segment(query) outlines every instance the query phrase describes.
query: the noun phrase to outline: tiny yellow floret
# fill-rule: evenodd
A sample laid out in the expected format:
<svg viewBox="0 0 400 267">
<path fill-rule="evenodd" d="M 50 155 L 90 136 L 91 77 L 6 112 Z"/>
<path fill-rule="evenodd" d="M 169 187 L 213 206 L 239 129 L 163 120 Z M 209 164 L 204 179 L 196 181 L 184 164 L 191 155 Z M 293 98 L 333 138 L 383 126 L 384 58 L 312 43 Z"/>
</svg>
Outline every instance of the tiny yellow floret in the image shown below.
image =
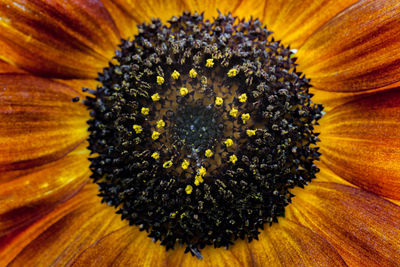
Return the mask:
<svg viewBox="0 0 400 267">
<path fill-rule="evenodd" d="M 247 95 L 244 93 L 240 95 L 238 99 L 239 99 L 239 102 L 243 103 L 247 101 Z"/>
<path fill-rule="evenodd" d="M 188 89 L 184 87 L 181 87 L 180 89 L 180 93 L 183 97 L 184 96 L 188 94 Z"/>
<path fill-rule="evenodd" d="M 205 169 L 202 165 L 198 171 L 198 174 L 203 177 L 206 175 L 206 167 Z"/>
<path fill-rule="evenodd" d="M 190 185 L 187 185 L 185 189 L 186 194 L 188 194 L 188 195 L 192 193 L 193 189 L 194 188 Z"/>
<path fill-rule="evenodd" d="M 207 59 L 206 62 L 206 67 L 210 68 L 213 67 L 214 63 L 212 57 L 211 59 Z"/>
<path fill-rule="evenodd" d="M 175 218 L 177 213 L 178 212 L 174 212 L 170 214 L 171 219 L 172 218 Z"/>
<path fill-rule="evenodd" d="M 153 158 L 157 160 L 157 158 L 158 160 L 160 156 L 158 152 L 154 152 L 151 156 Z"/>
<path fill-rule="evenodd" d="M 175 69 L 171 75 L 172 78 L 176 80 L 179 79 L 180 75 L 181 74 L 177 71 Z"/>
<path fill-rule="evenodd" d="M 160 76 L 157 76 L 157 84 L 162 85 L 164 82 L 164 78 Z"/>
<path fill-rule="evenodd" d="M 232 108 L 229 113 L 230 116 L 235 117 L 236 117 L 238 113 L 238 109 L 237 109 L 233 107 Z"/>
<path fill-rule="evenodd" d="M 189 76 L 192 78 L 196 78 L 197 76 L 197 72 L 193 69 L 192 68 L 189 72 Z"/>
<path fill-rule="evenodd" d="M 133 125 L 133 128 L 134 130 L 137 134 L 142 132 L 143 130 L 142 126 L 138 125 Z"/>
<path fill-rule="evenodd" d="M 248 129 L 246 130 L 246 134 L 250 137 L 255 135 L 256 134 L 256 130 L 252 130 Z"/>
<path fill-rule="evenodd" d="M 220 106 L 223 104 L 223 98 L 219 97 L 216 97 L 215 101 L 215 105 Z"/>
<path fill-rule="evenodd" d="M 232 77 L 236 76 L 238 72 L 237 69 L 233 68 L 229 70 L 227 74 L 229 76 L 227 77 Z"/>
<path fill-rule="evenodd" d="M 186 159 L 182 162 L 181 166 L 183 170 L 186 170 L 189 166 L 189 161 L 186 160 Z"/>
<path fill-rule="evenodd" d="M 200 175 L 196 175 L 195 178 L 194 184 L 197 186 L 201 183 L 205 182 L 204 181 L 203 177 Z"/>
<path fill-rule="evenodd" d="M 238 159 L 237 159 L 236 155 L 231 155 L 229 158 L 229 162 L 233 163 L 234 165 Z"/>
<path fill-rule="evenodd" d="M 162 119 L 157 122 L 157 126 L 155 127 L 160 128 L 165 127 L 166 124 L 165 123 Z"/>
<path fill-rule="evenodd" d="M 227 148 L 228 147 L 229 147 L 233 145 L 233 140 L 229 138 L 230 139 L 225 140 L 224 142 Z"/>
<path fill-rule="evenodd" d="M 174 163 L 170 160 L 163 163 L 163 168 L 170 168 L 173 164 Z"/>
<path fill-rule="evenodd" d="M 149 108 L 142 107 L 141 112 L 143 115 L 148 115 L 149 113 Z"/>
<path fill-rule="evenodd" d="M 159 132 L 155 131 L 153 131 L 152 135 L 152 139 L 155 140 L 157 140 L 159 138 L 160 134 Z"/>
<path fill-rule="evenodd" d="M 212 150 L 208 149 L 205 151 L 205 156 L 209 158 L 213 156 L 213 154 Z"/>
<path fill-rule="evenodd" d="M 155 102 L 160 100 L 160 97 L 158 93 L 156 93 L 151 96 L 151 97 L 154 102 L 155 100 Z"/>
<path fill-rule="evenodd" d="M 203 177 L 200 175 L 196 175 L 195 178 L 195 180 L 197 180 L 201 183 L 205 182 L 204 181 Z"/>
<path fill-rule="evenodd" d="M 245 122 L 250 119 L 250 114 L 249 113 L 245 113 L 241 115 L 241 120 L 242 118 L 243 124 L 247 123 Z"/>
</svg>

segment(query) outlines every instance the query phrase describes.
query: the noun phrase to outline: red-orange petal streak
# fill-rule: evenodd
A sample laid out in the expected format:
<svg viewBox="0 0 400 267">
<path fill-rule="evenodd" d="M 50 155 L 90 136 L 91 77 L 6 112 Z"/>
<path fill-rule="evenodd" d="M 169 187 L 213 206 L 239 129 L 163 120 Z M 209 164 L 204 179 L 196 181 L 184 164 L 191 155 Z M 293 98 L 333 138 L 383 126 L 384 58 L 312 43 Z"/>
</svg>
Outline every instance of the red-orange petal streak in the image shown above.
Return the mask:
<svg viewBox="0 0 400 267">
<path fill-rule="evenodd" d="M 126 225 L 126 222 L 120 220 L 120 216 L 115 214 L 115 210 L 105 204 L 100 204 L 100 199 L 97 195 L 97 187 L 93 184 L 89 184 L 90 189 L 83 192 L 83 194 L 88 195 L 83 197 L 81 205 L 53 224 L 43 232 L 23 249 L 10 264 L 9 266 L 68 266 L 75 257 L 76 257 L 88 247 L 102 238 Z M 45 220 L 50 219 L 53 214 L 49 214 L 49 218 Z M 110 247 L 106 249 L 112 250 L 114 248 Z"/>
<path fill-rule="evenodd" d="M 249 244 L 250 250 L 256 266 L 346 266 L 343 260 L 337 251 L 322 237 L 307 228 L 285 219 L 281 218 L 278 224 L 275 224 L 270 227 L 266 226 L 264 231 L 259 235 L 260 241 L 254 241 Z"/>
<path fill-rule="evenodd" d="M 400 199 L 400 134 L 399 130 L 400 120 L 400 92 L 398 88 L 379 93 L 342 105 L 327 113 L 320 122 L 321 141 L 320 146 L 322 154 L 321 160 L 335 173 L 342 178 L 362 188 L 392 199 Z"/>
<path fill-rule="evenodd" d="M 32 73 L 39 75 L 68 78 L 96 77 L 98 71 L 107 64 L 119 42 L 119 32 L 112 18 L 100 0 L 87 1 L 83 0 L 63 1 L 56 1 L 34 0 L 26 1 L 17 0 L 0 2 L 0 58 Z"/>
<path fill-rule="evenodd" d="M 13 66 L 10 64 L 2 60 L 0 60 L 0 74 L 7 73 L 23 73 L 26 72 L 17 67 Z"/>
<path fill-rule="evenodd" d="M 82 94 L 70 87 L 51 81 L 22 74 L 8 75 L 2 74 L 0 79 L 0 172 L 25 169 L 35 167 L 59 159 L 78 146 L 82 141 L 86 139 L 87 129 L 86 121 L 89 117 L 85 106 L 79 103 L 73 103 L 72 98 Z M 0 181 L 5 177 L 0 173 Z"/>
<path fill-rule="evenodd" d="M 167 260 L 165 248 L 159 244 L 155 244 L 147 236 L 145 232 L 140 232 L 137 227 L 132 227 L 126 226 L 105 236 L 88 248 L 74 260 L 72 266 L 112 266 L 110 265 L 119 266 L 166 266 Z"/>
<path fill-rule="evenodd" d="M 121 9 L 125 11 L 131 18 L 139 24 L 144 23 L 144 22 L 149 23 L 152 18 L 160 18 L 164 24 L 168 20 L 173 16 L 180 16 L 183 11 L 188 11 L 188 8 L 183 1 L 163 1 L 151 0 L 147 1 L 135 0 L 117 0 L 112 2 Z"/>
<path fill-rule="evenodd" d="M 200 260 L 188 254 L 184 254 L 184 249 L 179 247 L 172 251 L 165 252 L 165 248 L 158 243 L 154 244 L 145 232 L 139 232 L 136 227 L 129 227 L 123 228 L 106 236 L 84 251 L 74 262 L 74 266 L 101 265 L 107 265 L 114 264 L 118 266 L 126 265 L 131 266 L 190 266 L 194 267 L 207 266 L 211 267 L 226 266 L 298 266 L 319 265 L 344 266 L 344 262 L 334 248 L 320 236 L 305 228 L 289 221 L 285 221 L 278 225 L 275 225 L 271 228 L 267 227 L 260 236 L 260 241 L 253 241 L 248 246 L 247 241 L 238 241 L 228 250 L 221 248 L 206 247 L 201 252 L 204 259 Z"/>
<path fill-rule="evenodd" d="M 338 106 L 345 104 L 347 102 L 353 101 L 369 95 L 375 95 L 376 93 L 400 87 L 400 82 L 395 82 L 395 83 L 379 88 L 366 91 L 356 92 L 332 92 L 323 90 L 319 90 L 315 88 L 311 87 L 310 89 L 310 93 L 314 94 L 312 101 L 318 104 L 322 104 L 324 107 L 324 111 L 327 112 L 333 109 Z"/>
<path fill-rule="evenodd" d="M 400 80 L 400 4 L 398 0 L 361 0 L 331 20 L 320 28 L 306 41 L 297 54 L 299 69 L 305 73 L 315 87 L 322 90 L 342 92 L 351 92 L 367 90 L 385 86 Z"/>
<path fill-rule="evenodd" d="M 34 240 L 51 226 L 69 213 L 84 205 L 88 205 L 93 197 L 97 192 L 96 186 L 92 185 L 88 185 L 77 194 L 67 201 L 55 207 L 52 212 L 44 216 L 30 225 L 20 230 L 16 231 L 0 240 L 0 266 L 7 266 L 28 244 Z"/>
<path fill-rule="evenodd" d="M 0 187 L 0 236 L 27 225 L 31 223 L 51 210 L 59 203 L 69 198 L 74 194 L 81 189 L 83 185 L 87 182 L 90 175 L 89 167 L 89 163 L 87 159 L 88 151 L 84 148 L 88 145 L 84 142 L 77 149 L 61 159 L 39 167 L 30 169 L 25 173 L 18 176 L 10 181 L 2 183 Z"/>
<path fill-rule="evenodd" d="M 211 267 L 232 266 L 241 266 L 245 267 L 249 266 L 253 266 L 253 261 L 252 256 L 248 247 L 246 241 L 239 240 L 232 246 L 227 250 L 224 248 L 216 248 L 208 246 L 201 250 L 202 258 L 204 259 L 200 260 L 190 255 L 190 251 L 188 254 L 184 254 L 184 249 L 179 247 L 175 248 L 173 251 L 169 251 L 168 256 L 168 262 L 167 266 L 171 267 L 180 266 L 202 267 L 203 266 Z"/>
<path fill-rule="evenodd" d="M 298 188 L 292 191 L 295 195 L 292 204 L 287 207 L 286 218 L 295 221 L 319 234 L 335 247 L 348 266 L 397 266 L 400 261 L 400 207 L 384 199 L 366 191 L 340 184 L 314 181 L 304 189 Z"/>
</svg>

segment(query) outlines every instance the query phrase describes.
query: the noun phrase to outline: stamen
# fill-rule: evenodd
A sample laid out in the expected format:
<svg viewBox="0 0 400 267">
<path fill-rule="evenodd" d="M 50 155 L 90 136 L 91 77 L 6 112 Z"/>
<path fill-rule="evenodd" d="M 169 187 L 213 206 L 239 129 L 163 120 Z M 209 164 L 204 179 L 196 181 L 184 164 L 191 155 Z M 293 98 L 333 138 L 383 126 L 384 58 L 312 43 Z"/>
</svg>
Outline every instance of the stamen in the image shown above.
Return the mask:
<svg viewBox="0 0 400 267">
<path fill-rule="evenodd" d="M 157 76 L 157 84 L 162 85 L 164 82 L 164 78 L 160 76 Z"/>
<path fill-rule="evenodd" d="M 230 116 L 235 117 L 237 116 L 238 112 L 239 111 L 235 108 L 233 106 L 229 113 Z"/>
<path fill-rule="evenodd" d="M 182 163 L 181 168 L 182 166 L 183 171 L 184 170 L 188 169 L 190 163 L 188 163 L 190 162 L 185 159 Z"/>
<path fill-rule="evenodd" d="M 224 141 L 224 142 L 226 146 L 227 147 L 231 147 L 233 144 L 233 140 L 229 138 Z"/>
<path fill-rule="evenodd" d="M 159 132 L 155 131 L 153 131 L 152 136 L 151 136 L 153 140 L 157 140 L 159 138 L 160 134 Z"/>
<path fill-rule="evenodd" d="M 236 154 L 235 156 L 234 154 L 229 157 L 229 162 L 232 162 L 230 163 L 235 164 L 237 160 L 238 160 Z"/>
<path fill-rule="evenodd" d="M 239 102 L 243 103 L 247 101 L 247 95 L 244 93 L 242 94 L 238 97 L 239 101 Z"/>
<path fill-rule="evenodd" d="M 183 97 L 184 96 L 188 94 L 188 89 L 184 87 L 181 87 L 180 89 L 180 93 Z"/>
<path fill-rule="evenodd" d="M 215 105 L 220 106 L 223 104 L 223 99 L 220 97 L 216 97 L 215 104 Z"/>
<path fill-rule="evenodd" d="M 207 59 L 206 62 L 206 67 L 210 68 L 214 66 L 214 64 L 213 59 Z"/>
<path fill-rule="evenodd" d="M 160 128 L 166 127 L 165 126 L 166 124 L 165 123 L 162 119 L 157 122 L 157 126 L 155 127 Z"/>
<path fill-rule="evenodd" d="M 176 80 L 179 79 L 180 75 L 181 74 L 177 71 L 175 69 L 171 75 L 172 78 Z"/>
<path fill-rule="evenodd" d="M 142 107 L 144 108 L 141 109 L 141 113 L 144 115 L 148 115 L 149 113 L 149 108 Z"/>
<path fill-rule="evenodd" d="M 190 185 L 187 185 L 185 189 L 186 194 L 190 195 L 192 193 L 193 189 L 194 188 Z M 183 215 L 183 213 L 181 216 L 182 219 Z"/>
<path fill-rule="evenodd" d="M 205 152 L 205 156 L 208 158 L 212 157 L 213 156 L 213 152 L 209 149 L 208 148 Z"/>
<path fill-rule="evenodd" d="M 233 68 L 229 70 L 227 74 L 229 78 L 230 77 L 235 77 L 236 76 L 238 72 L 237 69 Z"/>
<path fill-rule="evenodd" d="M 160 158 L 160 154 L 158 152 L 154 152 L 151 156 L 153 158 L 157 160 Z"/>
<path fill-rule="evenodd" d="M 190 77 L 194 79 L 195 78 L 197 77 L 197 72 L 193 69 L 191 69 L 189 73 Z"/>
<path fill-rule="evenodd" d="M 133 125 L 133 128 L 134 130 L 137 134 L 142 132 L 143 130 L 143 128 L 139 125 Z"/>
<path fill-rule="evenodd" d="M 154 102 L 155 100 L 155 102 L 160 100 L 160 97 L 158 93 L 156 93 L 151 96 L 151 97 Z"/>
<path fill-rule="evenodd" d="M 171 167 L 173 164 L 174 163 L 170 160 L 168 161 L 163 163 L 163 168 L 167 168 L 166 169 Z"/>
</svg>

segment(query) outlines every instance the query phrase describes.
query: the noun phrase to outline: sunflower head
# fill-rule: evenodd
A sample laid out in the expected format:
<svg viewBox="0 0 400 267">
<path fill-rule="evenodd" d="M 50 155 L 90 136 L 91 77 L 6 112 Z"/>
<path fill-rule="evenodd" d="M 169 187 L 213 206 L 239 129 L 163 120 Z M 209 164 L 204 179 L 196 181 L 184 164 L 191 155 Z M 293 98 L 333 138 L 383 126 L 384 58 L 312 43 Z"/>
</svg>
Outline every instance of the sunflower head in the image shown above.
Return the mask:
<svg viewBox="0 0 400 267">
<path fill-rule="evenodd" d="M 156 19 L 150 24 L 139 25 L 139 33 L 132 41 L 124 40 L 115 56 L 118 64 L 105 68 L 99 79 L 102 84 L 85 103 L 91 110 L 89 147 L 96 156 L 91 159 L 92 178 L 100 185 L 100 195 L 107 204 L 117 207 L 123 218 L 149 232 L 149 236 L 165 245 L 168 250 L 178 243 L 187 247 L 187 251 L 200 256 L 198 249 L 208 245 L 229 247 L 237 238 L 257 239 L 258 229 L 284 215 L 284 209 L 293 195 L 288 191 L 295 186 L 303 186 L 313 178 L 318 169 L 312 162 L 320 157 L 314 144 L 318 141 L 312 127 L 321 116 L 322 107 L 311 103 L 309 91 L 309 81 L 297 71 L 292 51 L 270 37 L 271 33 L 257 20 L 243 21 L 229 14 L 225 16 L 221 14 L 212 22 L 203 19 L 202 15 L 186 13 L 179 17 L 172 17 L 166 26 Z"/>
</svg>

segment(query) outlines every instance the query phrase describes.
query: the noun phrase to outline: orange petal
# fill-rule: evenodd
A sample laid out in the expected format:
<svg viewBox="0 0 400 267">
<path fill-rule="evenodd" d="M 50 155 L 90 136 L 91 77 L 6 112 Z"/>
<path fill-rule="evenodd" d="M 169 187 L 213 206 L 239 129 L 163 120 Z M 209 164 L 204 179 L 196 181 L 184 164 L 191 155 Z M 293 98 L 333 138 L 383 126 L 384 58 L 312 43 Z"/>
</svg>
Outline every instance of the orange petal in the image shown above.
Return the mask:
<svg viewBox="0 0 400 267">
<path fill-rule="evenodd" d="M 140 24 L 145 22 L 149 23 L 151 18 L 160 18 L 164 23 L 168 20 L 173 16 L 177 16 L 181 15 L 183 11 L 191 10 L 181 1 L 156 1 L 152 0 L 148 1 L 134 0 L 118 0 L 112 1 L 117 6 L 129 14 L 129 15 L 135 22 Z"/>
<path fill-rule="evenodd" d="M 284 41 L 285 45 L 289 45 L 293 48 L 299 48 L 309 36 L 337 14 L 358 1 L 356 0 L 326 0 L 322 1 L 308 0 L 303 1 L 293 0 L 267 0 L 265 4 L 265 10 L 264 21 L 268 28 L 274 32 L 275 39 Z"/>
<path fill-rule="evenodd" d="M 0 60 L 0 74 L 7 73 L 23 73 L 25 72 L 17 67 L 13 66 L 10 64 L 2 60 Z"/>
<path fill-rule="evenodd" d="M 280 219 L 278 223 L 266 228 L 259 236 L 260 241 L 252 241 L 249 245 L 255 266 L 346 266 L 343 260 L 336 250 L 324 238 L 312 231 L 302 226 L 285 219 Z"/>
<path fill-rule="evenodd" d="M 342 178 L 336 174 L 327 166 L 323 162 L 319 161 L 318 161 L 314 163 L 316 164 L 316 165 L 320 170 L 316 175 L 316 180 L 312 180 L 314 181 L 323 182 L 332 182 L 349 186 L 356 187 L 356 186 L 350 183 Z"/>
<path fill-rule="evenodd" d="M 81 203 L 77 208 L 71 210 L 67 215 L 53 223 L 50 228 L 47 224 L 48 229 L 37 229 L 40 230 L 45 230 L 25 247 L 18 254 L 9 266 L 65 266 L 70 264 L 72 260 L 85 250 L 88 247 L 96 242 L 101 238 L 108 235 L 126 225 L 125 221 L 121 221 L 120 216 L 115 214 L 115 210 L 105 204 L 100 204 L 100 198 L 96 196 L 97 190 L 95 184 L 90 184 L 88 189 L 80 195 Z M 40 220 L 50 221 L 56 216 L 57 218 L 62 217 L 52 213 Z"/>
<path fill-rule="evenodd" d="M 184 254 L 184 248 L 177 248 L 166 253 L 165 248 L 152 242 L 145 232 L 139 232 L 136 227 L 125 227 L 103 238 L 84 251 L 74 262 L 74 266 L 102 265 L 107 266 L 113 264 L 120 266 L 124 265 L 131 266 L 213 266 L 253 266 L 304 265 L 345 266 L 344 262 L 334 248 L 321 237 L 309 230 L 296 224 L 285 221 L 283 223 L 266 229 L 260 236 L 260 241 L 253 241 L 248 245 L 247 241 L 238 241 L 230 249 L 207 247 L 200 251 L 204 259 L 200 260 L 188 254 Z"/>
<path fill-rule="evenodd" d="M 52 81 L 21 74 L 12 74 L 8 75 L 2 74 L 0 80 L 0 172 L 25 169 L 38 166 L 61 158 L 87 138 L 86 121 L 89 117 L 88 112 L 83 104 L 71 102 L 72 98 L 82 94 L 70 87 Z M 0 181 L 4 179 L 4 175 L 0 175 Z"/>
<path fill-rule="evenodd" d="M 399 152 L 400 144 L 399 126 L 400 122 L 400 92 L 397 88 L 379 93 L 342 105 L 327 113 L 320 122 L 321 142 L 319 144 L 322 155 L 321 160 L 335 173 L 342 178 L 360 187 L 389 198 L 400 199 L 400 156 Z"/>
<path fill-rule="evenodd" d="M 172 251 L 168 251 L 168 262 L 167 266 L 173 267 L 178 266 L 187 266 L 198 267 L 203 266 L 214 267 L 225 266 L 241 266 L 245 267 L 250 266 L 254 266 L 252 256 L 247 244 L 247 241 L 239 240 L 235 244 L 228 249 L 222 248 L 216 248 L 208 246 L 201 250 L 201 252 L 203 259 L 201 260 L 189 254 L 191 253 L 184 254 L 184 249 L 179 247 L 176 248 Z"/>
<path fill-rule="evenodd" d="M 145 22 L 137 18 L 133 17 L 129 10 L 132 8 L 132 5 L 129 5 L 129 2 L 125 1 L 106 0 L 102 0 L 102 2 L 106 8 L 113 19 L 119 31 L 121 38 L 126 39 L 130 38 L 132 40 L 134 35 L 137 34 L 137 24 Z"/>
<path fill-rule="evenodd" d="M 113 265 L 118 266 L 166 266 L 167 261 L 165 247 L 158 244 L 154 244 L 151 239 L 147 236 L 145 232 L 140 232 L 137 227 L 126 226 L 105 236 L 88 248 L 74 260 L 72 266 L 109 266 Z"/>
<path fill-rule="evenodd" d="M 249 18 L 251 16 L 262 19 L 264 11 L 264 3 L 255 0 L 247 1 L 241 1 L 237 0 L 231 1 L 224 0 L 220 1 L 211 0 L 201 1 L 184 0 L 180 1 L 141 1 L 118 0 L 113 2 L 123 10 L 130 15 L 131 18 L 138 23 L 149 22 L 151 18 L 160 18 L 164 23 L 172 17 L 181 15 L 183 11 L 198 12 L 199 14 L 204 12 L 205 18 L 210 19 L 219 15 L 217 9 L 223 14 L 230 12 L 237 16 Z"/>
<path fill-rule="evenodd" d="M 306 41 L 297 54 L 299 66 L 299 70 L 305 73 L 315 87 L 322 90 L 343 92 L 362 91 L 382 87 L 400 80 L 400 8 L 398 0 L 361 0 L 338 15 L 320 28 Z"/>
<path fill-rule="evenodd" d="M 34 168 L 29 169 L 24 173 L 19 175 L 12 180 L 1 184 L 0 189 L 0 197 L 1 201 L 0 210 L 0 236 L 8 233 L 24 226 L 34 221 L 54 208 L 59 203 L 69 198 L 74 194 L 87 182 L 90 175 L 89 168 L 89 163 L 87 159 L 88 151 L 84 148 L 88 145 L 84 142 L 77 149 L 60 159 L 56 161 Z"/>
<path fill-rule="evenodd" d="M 348 102 L 359 99 L 366 96 L 374 95 L 378 92 L 384 91 L 398 87 L 400 87 L 400 82 L 395 82 L 395 83 L 382 87 L 366 91 L 356 92 L 344 92 L 346 93 L 338 92 L 332 92 L 323 90 L 319 90 L 315 88 L 311 87 L 310 89 L 310 93 L 314 94 L 312 101 L 318 104 L 322 104 L 324 107 L 324 111 L 327 112 L 333 109 L 338 106 L 342 105 Z"/>
<path fill-rule="evenodd" d="M 38 237 L 42 233 L 48 229 L 52 225 L 72 211 L 83 205 L 87 205 L 93 198 L 97 191 L 96 186 L 92 185 L 87 185 L 77 194 L 67 201 L 55 207 L 53 211 L 30 225 L 11 234 L 0 240 L 0 266 L 7 266 L 27 245 Z"/>
<path fill-rule="evenodd" d="M 86 1 L 82 0 L 66 1 L 47 1 L 43 0 L 25 1 L 8 1 L 0 3 L 0 58 L 5 61 L 37 75 L 68 78 L 96 77 L 98 71 L 107 64 L 119 42 L 119 32 L 113 20 L 103 5 L 99 0 Z"/>
<path fill-rule="evenodd" d="M 349 266 L 397 266 L 400 261 L 400 207 L 371 193 L 355 188 L 339 184 L 314 181 L 304 189 L 298 188 L 292 191 L 296 195 L 293 199 L 293 203 L 287 207 L 286 218 L 295 221 L 313 230 L 332 244 Z"/>
<path fill-rule="evenodd" d="M 245 1 L 237 1 L 237 3 L 233 3 L 232 1 L 228 1 L 226 5 L 227 8 L 232 8 L 233 4 L 235 4 L 234 9 L 230 10 L 229 9 L 227 10 L 232 12 L 234 16 L 236 16 L 240 18 L 250 19 L 251 16 L 254 19 L 258 19 L 262 22 L 264 22 L 265 1 L 251 0 L 247 0 Z M 220 2 L 221 1 L 216 2 L 219 4 Z M 216 8 L 220 9 L 219 7 Z M 223 14 L 225 14 L 224 11 Z"/>
</svg>

